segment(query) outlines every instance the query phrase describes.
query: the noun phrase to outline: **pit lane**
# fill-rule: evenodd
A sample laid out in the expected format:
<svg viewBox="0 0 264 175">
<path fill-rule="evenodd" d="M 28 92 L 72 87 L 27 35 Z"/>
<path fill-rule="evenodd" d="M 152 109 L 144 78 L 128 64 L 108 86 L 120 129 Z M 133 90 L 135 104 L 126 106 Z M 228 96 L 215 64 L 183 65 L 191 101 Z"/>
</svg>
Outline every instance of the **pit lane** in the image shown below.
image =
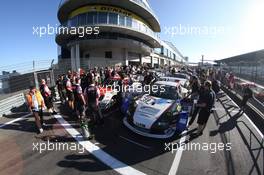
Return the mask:
<svg viewBox="0 0 264 175">
<path fill-rule="evenodd" d="M 97 146 L 103 151 L 124 164 L 133 169 L 145 174 L 185 174 L 190 174 L 194 172 L 198 174 L 263 174 L 263 140 L 254 127 L 244 116 L 236 117 L 236 108 L 229 108 L 234 105 L 232 101 L 228 101 L 227 96 L 223 96 L 216 104 L 217 111 L 211 116 L 209 120 L 203 136 L 196 138 L 190 138 L 189 134 L 196 128 L 195 124 L 185 135 L 186 141 L 176 137 L 170 140 L 161 140 L 146 138 L 133 133 L 124 126 L 122 122 L 122 116 L 118 111 L 109 113 L 105 120 L 104 126 L 95 127 L 95 138 L 90 142 Z M 0 162 L 0 174 L 95 174 L 119 174 L 118 172 L 103 163 L 91 153 L 87 152 L 81 154 L 75 151 L 48 151 L 41 154 L 32 150 L 32 142 L 44 142 L 48 139 L 53 142 L 76 143 L 76 140 L 67 131 L 68 126 L 62 124 L 52 116 L 46 116 L 45 121 L 47 125 L 45 134 L 41 136 L 35 135 L 34 119 L 30 116 L 4 126 L 0 128 L 1 135 L 0 136 L 1 151 Z M 181 140 L 187 143 L 219 143 L 232 142 L 232 150 L 229 152 L 219 151 L 215 153 L 208 151 L 182 151 L 181 154 L 177 154 L 179 150 L 172 153 L 165 149 L 165 143 L 176 143 Z M 70 126 L 80 133 L 81 130 L 75 120 L 67 115 L 67 110 L 63 107 L 57 104 L 63 118 Z M 19 114 L 0 119 L 0 123 L 6 123 L 25 115 Z"/>
</svg>

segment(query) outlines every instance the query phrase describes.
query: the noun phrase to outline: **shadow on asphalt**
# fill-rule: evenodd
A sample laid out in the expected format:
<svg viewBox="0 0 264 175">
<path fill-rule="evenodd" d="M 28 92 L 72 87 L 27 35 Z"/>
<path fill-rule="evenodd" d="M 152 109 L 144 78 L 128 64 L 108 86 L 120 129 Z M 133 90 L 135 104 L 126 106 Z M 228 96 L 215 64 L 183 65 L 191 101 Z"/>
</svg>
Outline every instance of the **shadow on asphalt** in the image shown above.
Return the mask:
<svg viewBox="0 0 264 175">
<path fill-rule="evenodd" d="M 233 116 L 231 116 L 231 118 L 225 122 L 223 123 L 218 124 L 220 125 L 218 129 L 219 130 L 215 130 L 210 132 L 210 136 L 216 136 L 218 134 L 223 134 L 234 129 L 237 125 L 237 121 L 243 114 L 240 112 L 239 112 Z"/>
<path fill-rule="evenodd" d="M 23 111 L 25 112 L 19 112 L 6 115 L 3 115 L 4 118 L 11 119 L 15 119 L 27 114 L 29 113 L 27 112 Z"/>
<path fill-rule="evenodd" d="M 90 154 L 75 154 L 71 155 L 65 156 L 65 160 L 63 160 L 57 163 L 57 164 L 59 167 L 68 168 L 73 168 L 79 171 L 86 172 L 98 172 L 102 171 L 111 170 L 111 169 L 101 163 L 97 163 L 99 162 Z"/>
<path fill-rule="evenodd" d="M 251 174 L 256 170 L 258 174 L 264 174 L 264 159 L 263 161 L 262 159 L 263 164 L 261 165 L 257 162 L 262 160 L 260 159 L 262 158 L 263 160 L 264 155 L 264 140 L 255 135 L 255 132 L 253 131 L 252 130 L 248 124 L 241 120 L 238 121 L 243 115 L 244 112 L 240 111 L 233 115 L 232 114 L 232 113 L 235 109 L 236 110 L 240 109 L 232 104 L 228 104 L 226 103 L 226 99 L 222 100 L 220 99 L 224 97 L 220 97 L 219 100 L 225 110 L 226 116 L 229 116 L 229 118 L 226 122 L 222 123 L 219 123 L 220 119 L 217 113 L 214 114 L 216 121 L 219 126 L 218 130 L 215 130 L 210 132 L 210 136 L 214 136 L 221 133 L 221 137 L 225 144 L 226 142 L 227 144 L 227 139 L 225 134 L 234 129 L 237 129 L 239 134 L 237 137 L 241 137 L 250 155 L 253 162 L 253 166 L 250 170 L 249 174 Z M 227 162 L 230 162 L 229 166 L 231 165 L 233 167 L 228 167 L 229 171 L 229 174 L 235 174 L 235 170 L 233 166 L 233 160 L 232 156 L 230 152 L 226 152 L 227 156 Z M 245 134 L 245 130 L 247 131 Z M 257 147 L 256 149 L 256 145 L 257 143 Z M 234 108 L 231 110 L 229 109 Z"/>
<path fill-rule="evenodd" d="M 1 130 L 14 130 L 24 132 L 36 133 L 37 131 L 37 127 L 36 129 L 35 122 L 33 121 L 29 121 L 30 118 L 25 118 L 21 120 L 5 126 L 1 128 L 0 129 Z"/>
<path fill-rule="evenodd" d="M 104 118 L 104 124 L 101 126 L 97 126 L 93 128 L 94 139 L 90 141 L 93 143 L 98 143 L 98 145 L 103 151 L 112 156 L 118 160 L 130 166 L 138 164 L 142 162 L 156 158 L 160 156 L 167 156 L 167 153 L 171 154 L 171 158 L 175 158 L 167 149 L 165 152 L 165 143 L 169 143 L 173 142 L 175 143 L 179 142 L 181 136 L 177 135 L 170 139 L 163 140 L 148 138 L 135 134 L 124 126 L 122 120 L 123 118 L 121 112 L 117 111 L 111 114 L 113 115 Z M 87 156 L 81 155 L 75 155 L 71 157 L 66 156 L 64 160 L 58 163 L 59 166 L 64 167 L 75 168 L 82 171 L 102 171 L 105 169 L 90 168 L 90 159 L 95 157 L 91 155 Z M 72 122 L 76 120 L 75 117 L 68 117 L 72 113 L 64 106 L 62 105 L 57 107 L 67 122 Z M 85 159 L 85 163 L 78 161 L 81 159 Z M 157 171 L 154 166 L 151 172 Z M 72 158 L 76 159 L 78 160 L 72 160 Z M 172 163 L 172 160 L 168 161 Z M 92 162 L 91 166 L 94 164 Z M 157 172 L 158 174 L 161 172 Z"/>
</svg>

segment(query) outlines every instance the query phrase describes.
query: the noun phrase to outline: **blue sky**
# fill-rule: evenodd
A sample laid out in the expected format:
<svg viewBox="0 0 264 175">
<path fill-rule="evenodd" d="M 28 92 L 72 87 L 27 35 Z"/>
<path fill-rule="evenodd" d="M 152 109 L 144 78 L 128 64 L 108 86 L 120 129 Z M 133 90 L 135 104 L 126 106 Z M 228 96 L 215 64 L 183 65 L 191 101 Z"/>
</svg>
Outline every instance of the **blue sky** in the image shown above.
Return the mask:
<svg viewBox="0 0 264 175">
<path fill-rule="evenodd" d="M 162 33 L 160 34 L 161 38 L 173 42 L 183 55 L 188 56 L 192 62 L 196 62 L 200 60 L 202 53 L 208 59 L 218 59 L 261 49 L 263 49 L 264 37 L 263 38 L 264 20 L 264 4 L 263 0 L 173 0 L 150 0 L 151 5 L 158 17 L 161 23 Z M 58 24 L 57 17 L 57 11 L 59 0 L 53 0 L 39 1 L 31 0 L 23 1 L 17 0 L 15 1 L 6 1 L 2 2 L 0 14 L 1 23 L 0 34 L 2 42 L 0 42 L 0 51 L 1 66 L 36 60 L 45 60 L 57 58 L 57 47 L 54 40 L 55 36 L 46 36 L 41 38 L 33 34 L 33 26 L 46 26 L 49 24 L 54 26 Z M 198 34 L 193 32 L 181 34 L 175 30 L 181 26 L 187 28 L 195 27 L 201 29 L 218 29 L 221 31 L 215 34 L 215 32 Z M 174 30 L 174 35 L 170 34 L 168 29 Z"/>
</svg>

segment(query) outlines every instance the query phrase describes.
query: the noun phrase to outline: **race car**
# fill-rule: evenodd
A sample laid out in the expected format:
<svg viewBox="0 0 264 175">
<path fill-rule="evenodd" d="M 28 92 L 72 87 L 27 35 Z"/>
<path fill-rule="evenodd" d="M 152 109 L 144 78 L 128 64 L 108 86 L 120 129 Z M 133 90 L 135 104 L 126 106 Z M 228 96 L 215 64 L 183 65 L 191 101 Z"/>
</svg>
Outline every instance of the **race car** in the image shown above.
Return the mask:
<svg viewBox="0 0 264 175">
<path fill-rule="evenodd" d="M 176 123 L 180 120 L 181 108 L 180 100 L 183 95 L 180 91 L 180 83 L 175 82 L 161 81 L 157 81 L 153 86 L 155 85 L 150 94 L 144 94 L 141 98 L 131 101 L 130 105 L 127 111 L 127 115 L 124 117 L 123 122 L 126 127 L 132 131 L 140 135 L 153 138 L 157 138 L 164 139 L 172 137 L 176 132 Z M 187 120 L 185 124 L 187 126 Z"/>
<path fill-rule="evenodd" d="M 183 87 L 187 88 L 189 86 L 189 82 L 190 78 L 188 75 L 180 73 L 176 73 L 176 74 L 169 75 L 171 76 L 160 77 L 160 81 L 167 81 L 180 82 Z"/>
<path fill-rule="evenodd" d="M 103 83 L 103 86 L 99 87 L 100 92 L 99 105 L 100 109 L 104 112 L 110 109 L 116 104 L 117 100 L 117 96 L 118 90 L 114 87 L 117 87 L 118 83 L 119 80 L 115 79 L 110 79 Z"/>
<path fill-rule="evenodd" d="M 117 82 L 121 81 L 121 77 L 119 75 L 115 75 L 115 76 L 107 80 L 103 83 L 103 86 L 99 87 L 100 92 L 99 105 L 100 109 L 104 112 L 109 110 L 116 105 L 118 98 L 117 96 L 119 91 L 123 92 L 122 91 L 129 85 L 129 79 L 130 78 L 126 77 L 122 80 L 123 87 L 119 87 L 119 83 Z"/>
<path fill-rule="evenodd" d="M 144 90 L 142 83 L 138 82 L 135 82 L 129 86 L 127 86 L 126 91 L 122 93 L 122 99 L 121 112 L 126 115 L 126 113 L 129 107 L 130 101 L 140 97 L 141 96 L 145 93 Z"/>
</svg>

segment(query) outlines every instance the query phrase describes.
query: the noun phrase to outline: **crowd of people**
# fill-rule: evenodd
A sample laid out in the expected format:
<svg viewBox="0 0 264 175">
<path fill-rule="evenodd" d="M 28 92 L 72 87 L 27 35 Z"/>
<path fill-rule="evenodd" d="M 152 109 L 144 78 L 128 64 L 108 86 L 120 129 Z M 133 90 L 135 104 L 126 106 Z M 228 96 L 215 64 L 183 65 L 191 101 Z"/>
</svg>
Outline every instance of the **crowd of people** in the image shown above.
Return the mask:
<svg viewBox="0 0 264 175">
<path fill-rule="evenodd" d="M 191 97 L 194 100 L 195 106 L 189 122 L 188 127 L 192 125 L 198 114 L 198 128 L 197 133 L 193 134 L 196 136 L 199 136 L 203 134 L 204 129 L 214 106 L 215 101 L 217 98 L 221 89 L 221 86 L 226 86 L 229 90 L 233 90 L 235 85 L 235 76 L 232 72 L 226 71 L 219 69 L 209 68 L 211 69 L 196 69 L 193 73 L 193 75 L 190 81 Z M 244 113 L 248 100 L 253 97 L 253 92 L 249 85 L 246 85 L 243 90 L 242 94 L 243 94 L 242 100 L 240 104 L 240 112 Z"/>
<path fill-rule="evenodd" d="M 76 72 L 68 71 L 67 74 L 60 75 L 56 81 L 56 85 L 60 100 L 67 108 L 69 110 L 70 116 L 75 116 L 77 120 L 81 123 L 87 120 L 95 125 L 100 125 L 104 123 L 103 116 L 99 106 L 100 92 L 98 87 L 101 86 L 110 79 L 119 76 L 118 83 L 121 87 L 125 83 L 124 79 L 126 76 L 126 83 L 131 83 L 134 82 L 133 75 L 138 74 L 144 77 L 142 84 L 147 85 L 152 84 L 156 77 L 148 68 L 141 66 L 118 66 L 116 67 L 94 68 L 86 72 L 81 69 L 78 73 Z M 230 84 L 230 88 L 232 88 L 233 78 L 233 74 L 226 75 L 226 72 L 215 69 L 201 69 L 181 68 L 169 67 L 163 69 L 164 72 L 173 74 L 179 71 L 189 72 L 190 78 L 190 83 L 188 88 L 190 92 L 188 96 L 194 103 L 194 107 L 188 127 L 190 127 L 198 115 L 198 121 L 197 119 L 198 127 L 196 136 L 201 136 L 214 106 L 215 101 L 220 90 L 220 81 L 227 81 L 227 84 Z M 43 110 L 47 109 L 50 114 L 55 114 L 57 113 L 54 107 L 52 93 L 43 78 L 40 87 L 38 91 L 33 85 L 27 95 L 27 98 L 29 109 L 34 115 L 37 126 L 40 134 L 44 131 L 42 125 L 46 125 L 43 121 Z M 120 106 L 122 95 L 118 93 L 117 103 Z"/>
<path fill-rule="evenodd" d="M 46 108 L 50 114 L 57 114 L 57 112 L 55 110 L 53 103 L 53 98 L 52 93 L 45 80 L 43 78 L 41 81 L 41 86 L 40 84 L 39 91 L 35 86 L 31 86 L 29 91 L 27 95 L 26 95 L 29 111 L 32 112 L 35 119 L 35 122 L 37 127 L 39 131 L 39 133 L 42 133 L 43 131 L 43 125 L 45 125 L 43 118 L 43 112 Z"/>
<path fill-rule="evenodd" d="M 86 119 L 88 119 L 83 116 L 89 116 L 89 121 L 96 125 L 100 125 L 104 123 L 103 116 L 99 107 L 99 101 L 100 95 L 99 86 L 103 86 L 109 79 L 118 77 L 118 83 L 121 87 L 124 83 L 124 79 L 126 76 L 126 83 L 130 84 L 134 81 L 131 75 L 136 74 L 143 75 L 144 79 L 143 84 L 150 84 L 154 78 L 153 74 L 148 71 L 148 68 L 141 66 L 118 66 L 116 67 L 94 68 L 86 72 L 82 70 L 76 72 L 68 71 L 67 74 L 59 75 L 59 76 L 56 82 L 56 87 L 61 101 L 67 108 L 69 112 L 70 116 L 74 116 L 81 123 Z M 53 103 L 53 98 L 52 93 L 50 89 L 47 85 L 45 80 L 43 79 L 39 88 L 39 91 L 35 86 L 31 86 L 28 95 L 27 93 L 27 98 L 29 110 L 33 113 L 40 134 L 43 132 L 43 125 L 46 125 L 43 121 L 43 111 L 47 109 L 50 114 L 56 114 L 56 112 Z M 118 102 L 121 103 L 122 95 L 120 91 L 117 95 L 119 98 Z"/>
<path fill-rule="evenodd" d="M 196 69 L 192 74 L 189 87 L 191 91 L 190 96 L 194 103 L 194 108 L 192 113 L 191 114 L 191 118 L 188 124 L 188 128 L 192 125 L 195 120 L 197 115 L 198 115 L 197 124 L 198 122 L 198 128 L 196 133 L 194 133 L 194 136 L 198 136 L 202 135 L 208 120 L 210 116 L 215 102 L 217 92 L 218 94 L 220 90 L 220 85 L 217 79 L 218 75 L 218 72 L 211 70 L 213 69 L 206 70 Z"/>
</svg>

